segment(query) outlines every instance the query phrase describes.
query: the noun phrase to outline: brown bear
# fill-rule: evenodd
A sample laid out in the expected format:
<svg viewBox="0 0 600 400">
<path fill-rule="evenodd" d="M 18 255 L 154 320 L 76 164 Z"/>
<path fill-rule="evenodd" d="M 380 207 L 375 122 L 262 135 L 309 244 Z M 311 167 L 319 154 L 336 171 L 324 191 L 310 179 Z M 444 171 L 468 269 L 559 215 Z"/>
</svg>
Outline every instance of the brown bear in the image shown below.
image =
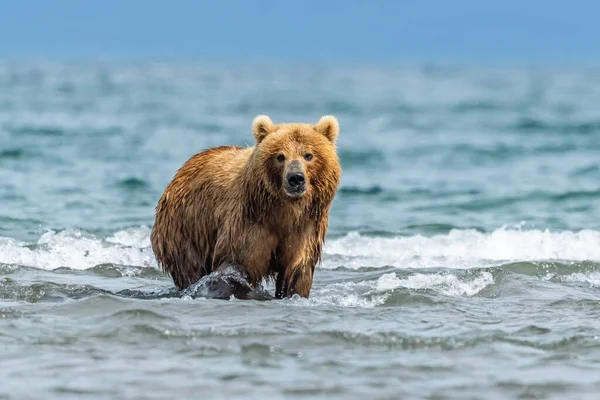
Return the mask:
<svg viewBox="0 0 600 400">
<path fill-rule="evenodd" d="M 339 126 L 337 119 L 329 115 L 323 116 L 315 125 L 300 123 L 282 123 L 276 126 L 267 115 L 259 115 L 251 122 L 256 144 L 252 147 L 223 146 L 205 150 L 191 157 L 178 171 L 166 188 L 157 205 L 155 222 L 151 234 L 152 249 L 162 270 L 171 276 L 177 289 L 183 290 L 206 275 L 233 265 L 243 269 L 251 287 L 257 287 L 263 279 L 276 279 L 276 298 L 290 297 L 295 294 L 307 298 L 311 290 L 315 265 L 321 261 L 321 254 L 328 224 L 329 209 L 339 186 L 341 169 L 336 149 Z"/>
</svg>

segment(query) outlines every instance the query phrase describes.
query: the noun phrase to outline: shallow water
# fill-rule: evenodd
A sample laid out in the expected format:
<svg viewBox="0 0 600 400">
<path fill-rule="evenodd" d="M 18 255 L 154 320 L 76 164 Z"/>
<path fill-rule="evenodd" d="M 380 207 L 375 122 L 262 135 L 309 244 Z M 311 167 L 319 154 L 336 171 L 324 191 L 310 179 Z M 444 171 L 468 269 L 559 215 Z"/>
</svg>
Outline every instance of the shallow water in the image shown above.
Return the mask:
<svg viewBox="0 0 600 400">
<path fill-rule="evenodd" d="M 489 68 L 422 66 L 231 65 L 194 62 L 31 61 L 0 61 L 0 398 L 304 398 L 425 398 L 436 399 L 495 398 L 596 398 L 600 388 L 600 121 L 600 68 Z M 342 185 L 333 205 L 323 264 L 317 269 L 311 298 L 276 301 L 209 300 L 191 293 L 177 294 L 170 279 L 159 272 L 148 243 L 155 203 L 177 168 L 196 151 L 222 144 L 251 145 L 250 122 L 259 113 L 267 113 L 276 121 L 317 121 L 322 114 L 335 113 L 342 126 L 339 148 L 343 169 Z"/>
</svg>

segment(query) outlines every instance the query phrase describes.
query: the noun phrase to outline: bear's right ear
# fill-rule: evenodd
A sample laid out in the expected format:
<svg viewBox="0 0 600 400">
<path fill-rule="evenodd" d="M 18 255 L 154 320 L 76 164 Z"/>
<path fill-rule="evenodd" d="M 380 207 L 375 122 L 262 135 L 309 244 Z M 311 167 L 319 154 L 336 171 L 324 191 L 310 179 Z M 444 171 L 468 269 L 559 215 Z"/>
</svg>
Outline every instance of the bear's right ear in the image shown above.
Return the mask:
<svg viewBox="0 0 600 400">
<path fill-rule="evenodd" d="M 252 125 L 252 130 L 257 143 L 259 143 L 269 134 L 275 130 L 275 126 L 269 116 L 265 115 L 259 115 L 254 118 Z"/>
</svg>

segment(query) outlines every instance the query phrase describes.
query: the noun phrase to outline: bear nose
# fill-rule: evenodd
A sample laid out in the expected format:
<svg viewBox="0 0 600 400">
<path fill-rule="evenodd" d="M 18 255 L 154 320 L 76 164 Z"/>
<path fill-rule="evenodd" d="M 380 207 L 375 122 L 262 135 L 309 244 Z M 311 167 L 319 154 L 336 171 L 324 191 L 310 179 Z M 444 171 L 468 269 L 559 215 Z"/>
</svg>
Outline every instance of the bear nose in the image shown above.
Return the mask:
<svg viewBox="0 0 600 400">
<path fill-rule="evenodd" d="M 289 174 L 288 174 L 287 178 L 288 182 L 291 187 L 297 187 L 303 185 L 305 182 L 305 177 L 303 173 L 299 172 L 294 172 Z"/>
</svg>

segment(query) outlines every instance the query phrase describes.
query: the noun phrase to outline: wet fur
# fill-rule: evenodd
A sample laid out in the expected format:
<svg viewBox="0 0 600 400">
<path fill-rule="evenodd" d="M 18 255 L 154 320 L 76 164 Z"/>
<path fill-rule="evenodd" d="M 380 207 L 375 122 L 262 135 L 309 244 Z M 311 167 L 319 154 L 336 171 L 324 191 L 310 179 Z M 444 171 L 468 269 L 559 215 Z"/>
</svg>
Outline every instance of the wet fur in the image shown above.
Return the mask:
<svg viewBox="0 0 600 400">
<path fill-rule="evenodd" d="M 307 298 L 311 290 L 315 265 L 321 261 L 322 248 L 328 224 L 329 209 L 339 185 L 341 171 L 335 145 L 339 129 L 336 118 L 325 116 L 316 124 L 286 124 L 274 125 L 267 116 L 258 116 L 253 122 L 252 128 L 257 144 L 249 148 L 226 146 L 209 149 L 194 155 L 181 167 L 166 188 L 156 207 L 156 217 L 151 236 L 152 248 L 159 264 L 170 275 L 179 291 L 186 288 L 204 276 L 232 265 L 242 266 L 251 285 L 259 285 L 264 278 L 276 278 L 276 298 L 283 298 L 296 294 Z M 286 166 L 277 164 L 275 157 L 282 152 L 286 154 L 286 162 L 301 160 L 307 178 L 308 190 L 302 197 L 295 199 L 287 198 L 281 186 Z M 309 162 L 304 159 L 306 152 L 314 153 L 314 158 Z"/>
</svg>

